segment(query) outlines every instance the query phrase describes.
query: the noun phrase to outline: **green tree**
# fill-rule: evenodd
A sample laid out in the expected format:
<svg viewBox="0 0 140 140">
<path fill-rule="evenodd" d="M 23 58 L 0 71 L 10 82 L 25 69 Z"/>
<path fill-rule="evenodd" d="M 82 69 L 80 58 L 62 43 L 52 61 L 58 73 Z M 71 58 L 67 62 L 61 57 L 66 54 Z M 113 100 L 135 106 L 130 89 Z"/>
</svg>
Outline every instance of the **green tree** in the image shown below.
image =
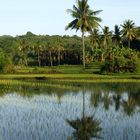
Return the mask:
<svg viewBox="0 0 140 140">
<path fill-rule="evenodd" d="M 100 37 L 99 30 L 98 29 L 94 29 L 94 30 L 90 32 L 90 41 L 93 47 L 92 50 L 95 49 L 96 51 L 98 47 L 100 42 Z"/>
<path fill-rule="evenodd" d="M 85 32 L 91 31 L 94 27 L 94 29 L 98 27 L 99 26 L 99 22 L 101 22 L 101 18 L 97 17 L 97 15 L 102 11 L 100 10 L 96 11 L 92 11 L 89 6 L 88 4 L 88 0 L 78 0 L 77 3 L 77 5 L 73 5 L 73 9 L 68 9 L 68 11 L 74 19 L 73 21 L 69 23 L 66 27 L 66 30 L 70 28 L 72 29 L 76 29 L 76 31 L 80 29 L 82 33 L 82 37 L 83 51 L 83 69 L 85 69 L 85 43 L 84 38 Z"/>
<path fill-rule="evenodd" d="M 4 72 L 3 71 L 5 64 L 5 58 L 3 50 L 0 48 L 0 72 Z"/>
<path fill-rule="evenodd" d="M 121 44 L 121 31 L 119 26 L 117 25 L 115 25 L 114 30 L 114 31 L 112 39 L 116 46 L 120 46 Z"/>
<path fill-rule="evenodd" d="M 105 26 L 103 29 L 102 40 L 103 40 L 103 44 L 104 48 L 108 48 L 109 45 L 111 40 L 112 34 L 110 30 L 109 32 L 109 27 Z"/>
<path fill-rule="evenodd" d="M 61 57 L 61 51 L 65 49 L 64 48 L 61 42 L 60 41 L 60 37 L 58 37 L 56 46 L 57 52 L 58 53 L 57 56 L 58 65 L 60 65 Z"/>
<path fill-rule="evenodd" d="M 135 37 L 135 23 L 131 20 L 128 20 L 124 21 L 123 25 L 121 25 L 123 29 L 122 30 L 123 37 L 126 37 L 128 40 L 128 45 L 129 49 L 131 46 L 131 42 Z"/>
<path fill-rule="evenodd" d="M 27 43 L 27 40 L 26 39 L 22 39 L 18 38 L 19 45 L 18 50 L 19 50 L 20 56 L 22 60 L 22 64 L 26 66 L 28 66 L 28 51 L 29 47 Z"/>
<path fill-rule="evenodd" d="M 43 51 L 43 48 L 40 42 L 41 41 L 37 41 L 36 45 L 34 46 L 34 50 L 37 55 L 38 66 L 40 67 L 41 65 L 41 51 Z"/>
<path fill-rule="evenodd" d="M 51 44 L 49 42 L 48 44 L 48 50 L 49 54 L 50 66 L 53 66 L 52 58 L 52 54 L 53 48 Z"/>
</svg>

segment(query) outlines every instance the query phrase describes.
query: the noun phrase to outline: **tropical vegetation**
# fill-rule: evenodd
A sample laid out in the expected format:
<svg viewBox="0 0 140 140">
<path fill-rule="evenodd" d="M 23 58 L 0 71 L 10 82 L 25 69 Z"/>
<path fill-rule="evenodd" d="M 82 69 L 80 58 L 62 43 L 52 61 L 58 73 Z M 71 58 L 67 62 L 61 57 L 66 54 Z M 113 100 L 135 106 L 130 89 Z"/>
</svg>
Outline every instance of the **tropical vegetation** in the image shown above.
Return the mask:
<svg viewBox="0 0 140 140">
<path fill-rule="evenodd" d="M 73 18 L 73 20 L 66 27 L 66 29 L 73 29 L 80 30 L 82 34 L 82 38 L 76 35 L 72 36 L 68 36 L 52 35 L 54 36 L 46 35 L 36 35 L 29 31 L 24 35 L 14 37 L 8 35 L 0 36 L 0 73 L 17 73 L 21 69 L 29 68 L 34 69 L 32 73 L 38 73 L 43 66 L 44 70 L 47 66 L 52 67 L 53 70 L 49 73 L 59 73 L 59 71 L 54 70 L 53 67 L 60 66 L 74 65 L 79 66 L 83 64 L 83 68 L 86 72 L 86 69 L 93 69 L 94 64 L 98 63 L 100 65 L 98 73 L 116 73 L 135 72 L 139 71 L 140 57 L 140 27 L 135 25 L 134 21 L 130 20 L 126 20 L 119 26 L 115 24 L 113 32 L 108 26 L 101 27 L 100 23 L 102 19 L 97 15 L 103 10 L 96 10 L 98 11 L 91 10 L 87 0 L 78 0 L 76 4 L 72 9 L 68 9 L 68 11 Z M 82 67 L 81 68 L 81 72 L 83 72 Z"/>
</svg>

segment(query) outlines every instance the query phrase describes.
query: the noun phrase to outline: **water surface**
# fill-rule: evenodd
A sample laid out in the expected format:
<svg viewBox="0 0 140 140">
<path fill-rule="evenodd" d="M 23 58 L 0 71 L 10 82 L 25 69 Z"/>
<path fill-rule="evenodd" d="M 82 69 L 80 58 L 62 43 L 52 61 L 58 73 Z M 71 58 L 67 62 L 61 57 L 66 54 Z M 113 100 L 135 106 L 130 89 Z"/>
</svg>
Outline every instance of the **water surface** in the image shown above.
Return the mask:
<svg viewBox="0 0 140 140">
<path fill-rule="evenodd" d="M 43 84 L 38 84 L 37 86 L 19 85 L 9 86 L 11 85 L 0 85 L 0 91 L 1 95 L 0 100 L 0 140 L 66 140 L 77 139 L 81 140 L 96 139 L 101 138 L 105 140 L 140 140 L 140 88 L 139 84 L 121 84 L 121 83 L 111 84 L 77 84 L 61 86 L 61 85 L 54 87 L 44 86 L 40 86 Z M 97 132 L 95 128 L 100 128 Z M 94 124 L 95 121 L 98 124 Z"/>
</svg>

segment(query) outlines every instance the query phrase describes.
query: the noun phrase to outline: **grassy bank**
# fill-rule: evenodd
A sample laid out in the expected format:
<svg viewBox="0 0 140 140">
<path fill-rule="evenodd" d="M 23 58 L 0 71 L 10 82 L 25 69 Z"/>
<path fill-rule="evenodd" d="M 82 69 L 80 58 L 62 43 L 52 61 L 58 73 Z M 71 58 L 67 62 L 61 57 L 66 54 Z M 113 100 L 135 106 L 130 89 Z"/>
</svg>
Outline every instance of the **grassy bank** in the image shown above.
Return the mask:
<svg viewBox="0 0 140 140">
<path fill-rule="evenodd" d="M 15 73 L 13 74 L 0 74 L 0 80 L 5 79 L 24 80 L 50 80 L 62 82 L 67 82 L 86 83 L 105 82 L 140 82 L 140 72 L 134 73 L 112 73 L 104 75 L 100 74 L 100 68 L 101 64 L 97 63 L 94 63 L 93 65 L 84 70 L 82 70 L 82 66 L 69 66 L 71 65 L 48 67 L 44 67 L 40 68 L 38 67 L 32 68 L 34 67 L 22 68 L 17 68 Z"/>
<path fill-rule="evenodd" d="M 117 75 L 106 75 L 90 74 L 14 74 L 10 75 L 6 74 L 8 75 L 0 75 L 0 79 L 8 79 L 25 80 L 50 80 L 62 82 L 81 82 L 90 83 L 94 82 L 92 83 L 99 82 L 140 82 L 140 75 L 129 74 Z"/>
</svg>

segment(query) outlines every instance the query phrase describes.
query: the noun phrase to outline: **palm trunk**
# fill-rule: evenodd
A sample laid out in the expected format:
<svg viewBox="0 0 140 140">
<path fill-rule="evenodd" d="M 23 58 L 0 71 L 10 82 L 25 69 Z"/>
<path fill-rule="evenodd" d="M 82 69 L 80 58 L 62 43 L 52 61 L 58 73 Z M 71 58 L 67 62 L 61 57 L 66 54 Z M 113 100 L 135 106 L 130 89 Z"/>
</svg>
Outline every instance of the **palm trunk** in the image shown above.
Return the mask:
<svg viewBox="0 0 140 140">
<path fill-rule="evenodd" d="M 58 65 L 60 65 L 60 49 L 58 49 Z"/>
<path fill-rule="evenodd" d="M 27 59 L 25 57 L 25 65 L 27 68 L 28 64 Z"/>
<path fill-rule="evenodd" d="M 50 58 L 50 63 L 52 67 L 52 54 L 50 50 L 49 52 Z"/>
<path fill-rule="evenodd" d="M 26 67 L 28 66 L 27 56 L 25 55 L 23 59 L 25 60 L 23 60 Z"/>
<path fill-rule="evenodd" d="M 41 65 L 40 58 L 39 51 L 38 49 L 38 62 L 39 68 Z"/>
<path fill-rule="evenodd" d="M 131 41 L 132 40 L 128 39 L 128 46 L 130 49 L 131 45 Z"/>
<path fill-rule="evenodd" d="M 101 56 L 101 61 L 102 63 L 104 59 L 104 55 L 102 51 Z"/>
<path fill-rule="evenodd" d="M 82 32 L 82 37 L 83 49 L 83 69 L 85 69 L 85 47 L 84 36 L 84 32 Z"/>
</svg>

